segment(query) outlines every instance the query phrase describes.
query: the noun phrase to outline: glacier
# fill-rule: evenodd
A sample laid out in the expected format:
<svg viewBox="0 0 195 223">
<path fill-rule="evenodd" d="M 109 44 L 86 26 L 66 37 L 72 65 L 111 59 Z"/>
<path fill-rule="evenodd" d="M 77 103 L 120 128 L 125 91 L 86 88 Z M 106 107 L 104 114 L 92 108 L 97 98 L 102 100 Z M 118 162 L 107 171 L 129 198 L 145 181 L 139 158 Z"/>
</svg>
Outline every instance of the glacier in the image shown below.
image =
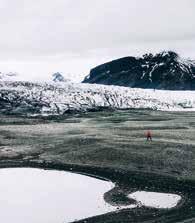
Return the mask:
<svg viewBox="0 0 195 223">
<path fill-rule="evenodd" d="M 123 109 L 146 109 L 166 111 L 195 111 L 195 91 L 182 91 L 162 90 L 144 89 L 114 86 L 110 86 L 94 84 L 78 83 L 74 83 L 68 82 L 64 83 L 44 82 L 6 81 L 0 81 L 0 113 L 13 114 L 36 115 L 62 115 L 69 112 L 76 112 L 95 111 L 100 108 Z"/>
</svg>

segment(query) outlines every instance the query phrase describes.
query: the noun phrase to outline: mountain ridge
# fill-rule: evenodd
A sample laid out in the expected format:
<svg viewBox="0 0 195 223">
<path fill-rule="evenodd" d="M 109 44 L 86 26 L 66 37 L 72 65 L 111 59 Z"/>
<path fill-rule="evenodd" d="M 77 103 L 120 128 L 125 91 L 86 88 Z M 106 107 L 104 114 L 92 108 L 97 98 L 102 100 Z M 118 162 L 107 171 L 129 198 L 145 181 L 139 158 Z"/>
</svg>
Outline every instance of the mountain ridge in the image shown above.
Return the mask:
<svg viewBox="0 0 195 223">
<path fill-rule="evenodd" d="M 108 85 L 116 85 L 128 87 L 139 88 L 159 89 L 174 90 L 195 90 L 195 61 L 189 60 L 185 60 L 181 59 L 179 55 L 172 51 L 164 51 L 155 55 L 151 54 L 146 54 L 141 57 L 134 57 L 130 56 L 117 59 L 100 65 L 90 70 L 90 74 L 83 80 L 83 83 L 92 83 Z"/>
</svg>

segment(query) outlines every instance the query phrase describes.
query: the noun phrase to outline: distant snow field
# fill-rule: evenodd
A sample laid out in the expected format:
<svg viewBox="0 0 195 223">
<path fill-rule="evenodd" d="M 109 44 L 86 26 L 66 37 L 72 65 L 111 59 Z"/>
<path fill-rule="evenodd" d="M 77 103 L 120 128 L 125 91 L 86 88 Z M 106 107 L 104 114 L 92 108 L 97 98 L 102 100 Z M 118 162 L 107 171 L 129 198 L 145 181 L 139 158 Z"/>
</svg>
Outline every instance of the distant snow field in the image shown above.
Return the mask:
<svg viewBox="0 0 195 223">
<path fill-rule="evenodd" d="M 143 89 L 113 86 L 100 85 L 94 84 L 72 83 L 71 82 L 59 83 L 50 82 L 46 83 L 18 82 L 14 82 L 0 81 L 0 101 L 1 103 L 0 110 L 9 110 L 29 112 L 30 111 L 34 113 L 40 113 L 44 115 L 49 114 L 62 114 L 70 110 L 85 111 L 99 107 L 107 107 L 119 109 L 126 109 L 130 108 L 159 110 L 166 111 L 195 111 L 195 91 L 177 91 L 163 90 Z"/>
</svg>

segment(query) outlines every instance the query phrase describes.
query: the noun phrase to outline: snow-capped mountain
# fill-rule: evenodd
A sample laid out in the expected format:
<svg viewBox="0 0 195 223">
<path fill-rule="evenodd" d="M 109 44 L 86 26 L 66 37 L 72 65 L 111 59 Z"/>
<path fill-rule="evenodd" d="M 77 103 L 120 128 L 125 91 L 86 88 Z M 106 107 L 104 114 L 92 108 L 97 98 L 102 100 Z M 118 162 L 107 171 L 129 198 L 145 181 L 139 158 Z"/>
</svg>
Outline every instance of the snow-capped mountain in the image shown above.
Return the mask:
<svg viewBox="0 0 195 223">
<path fill-rule="evenodd" d="M 172 91 L 162 90 L 140 89 L 115 86 L 111 86 L 91 84 L 55 83 L 42 83 L 20 82 L 8 82 L 0 81 L 0 112 L 8 114 L 39 114 L 43 115 L 48 114 L 62 114 L 77 111 L 93 111 L 103 107 L 106 108 L 117 108 L 121 109 L 132 108 L 138 108 L 165 110 L 195 110 L 195 91 Z"/>
<path fill-rule="evenodd" d="M 16 81 L 18 77 L 18 74 L 13 72 L 5 73 L 0 72 L 0 81 Z"/>
<path fill-rule="evenodd" d="M 162 52 L 155 55 L 150 54 L 146 54 L 141 57 L 126 57 L 103 64 L 96 67 L 91 70 L 89 75 L 84 79 L 83 83 L 93 83 L 109 85 L 115 85 L 133 87 L 158 89 L 187 90 L 195 90 L 195 61 L 187 60 L 182 60 L 177 53 L 170 51 L 166 52 Z"/>
<path fill-rule="evenodd" d="M 71 80 L 65 78 L 61 73 L 57 72 L 53 74 L 52 75 L 53 81 L 56 82 L 67 82 Z"/>
</svg>

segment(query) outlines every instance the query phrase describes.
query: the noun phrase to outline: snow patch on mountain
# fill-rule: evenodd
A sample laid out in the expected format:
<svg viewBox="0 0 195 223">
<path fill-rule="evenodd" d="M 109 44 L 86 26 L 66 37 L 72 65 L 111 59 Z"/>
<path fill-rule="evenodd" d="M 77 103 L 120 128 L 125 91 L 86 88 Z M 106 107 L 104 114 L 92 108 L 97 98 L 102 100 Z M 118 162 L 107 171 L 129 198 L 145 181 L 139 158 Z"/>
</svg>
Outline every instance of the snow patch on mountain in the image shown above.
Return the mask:
<svg viewBox="0 0 195 223">
<path fill-rule="evenodd" d="M 141 109 L 147 109 L 169 111 L 195 111 L 195 91 L 179 91 L 159 90 L 143 89 L 114 86 L 110 86 L 91 84 L 85 84 L 65 83 L 61 82 L 55 83 L 42 83 L 20 82 L 2 82 L 0 84 L 0 112 L 8 113 L 33 114 L 40 114 L 44 115 L 49 114 L 63 114 L 68 112 L 97 110 L 98 108 L 102 107 L 118 109 L 128 109 L 132 108 Z"/>
<path fill-rule="evenodd" d="M 100 65 L 90 70 L 89 74 L 83 81 L 83 83 L 92 83 L 110 85 L 115 85 L 129 87 L 148 89 L 155 89 L 178 90 L 195 90 L 195 61 L 187 59 L 183 59 L 176 53 L 172 51 L 164 51 L 155 55 L 151 54 L 146 54 L 141 57 L 136 57 L 130 56 L 117 59 Z"/>
<path fill-rule="evenodd" d="M 17 80 L 19 75 L 18 74 L 13 72 L 5 73 L 0 72 L 0 81 L 16 81 Z"/>
</svg>

